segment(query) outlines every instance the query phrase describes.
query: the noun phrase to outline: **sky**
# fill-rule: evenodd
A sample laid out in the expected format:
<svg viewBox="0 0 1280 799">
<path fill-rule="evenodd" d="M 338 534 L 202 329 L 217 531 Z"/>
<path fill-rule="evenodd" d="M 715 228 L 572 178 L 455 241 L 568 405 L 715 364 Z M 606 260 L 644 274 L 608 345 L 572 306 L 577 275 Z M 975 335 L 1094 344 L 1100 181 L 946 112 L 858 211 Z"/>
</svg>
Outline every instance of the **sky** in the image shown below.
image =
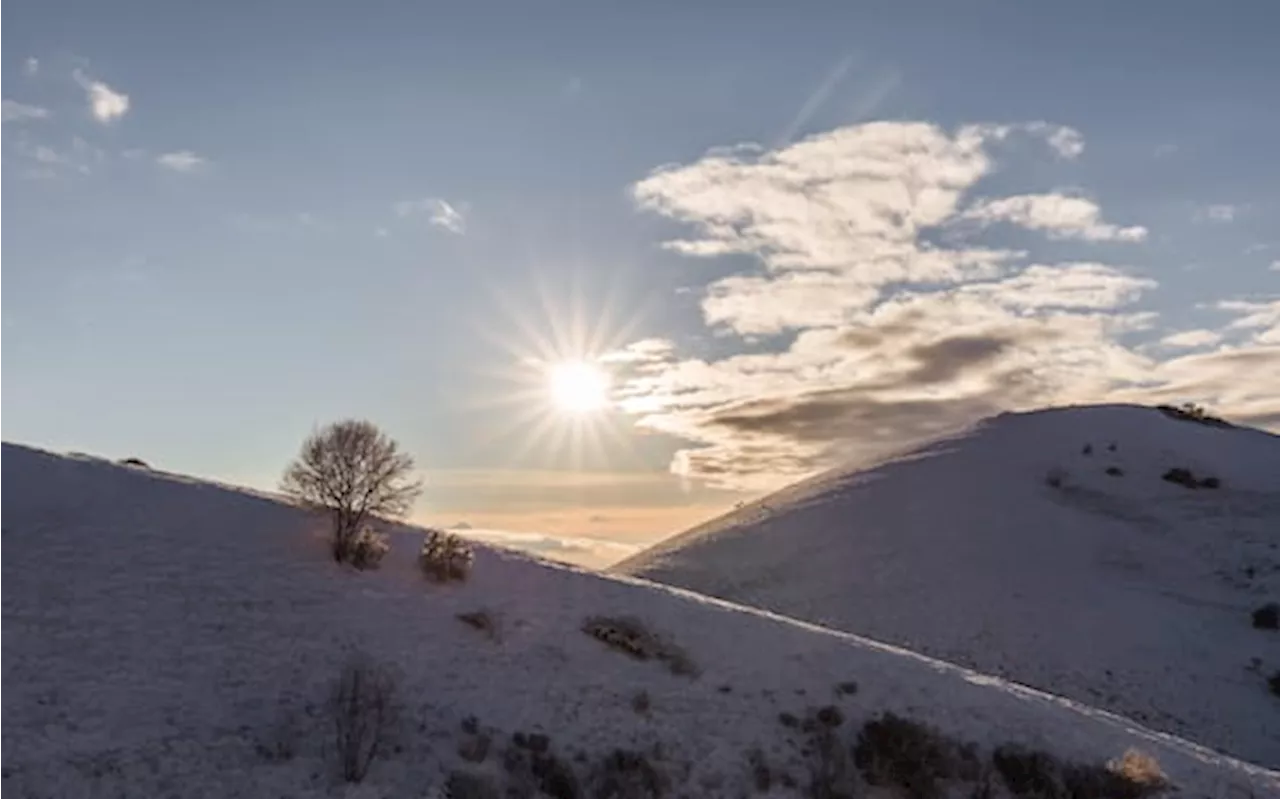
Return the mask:
<svg viewBox="0 0 1280 799">
<path fill-rule="evenodd" d="M 1269 2 L 1078 2 L 1068 6 L 1009 2 L 714 4 L 307 2 L 183 4 L 8 1 L 2 34 L 3 438 L 55 449 L 140 457 L 159 467 L 269 490 L 313 426 L 347 416 L 374 420 L 414 455 L 428 485 L 414 518 L 596 566 L 779 486 L 834 465 L 860 462 L 1002 410 L 1081 402 L 1196 402 L 1242 423 L 1280 429 L 1280 105 L 1274 102 L 1280 8 Z"/>
</svg>

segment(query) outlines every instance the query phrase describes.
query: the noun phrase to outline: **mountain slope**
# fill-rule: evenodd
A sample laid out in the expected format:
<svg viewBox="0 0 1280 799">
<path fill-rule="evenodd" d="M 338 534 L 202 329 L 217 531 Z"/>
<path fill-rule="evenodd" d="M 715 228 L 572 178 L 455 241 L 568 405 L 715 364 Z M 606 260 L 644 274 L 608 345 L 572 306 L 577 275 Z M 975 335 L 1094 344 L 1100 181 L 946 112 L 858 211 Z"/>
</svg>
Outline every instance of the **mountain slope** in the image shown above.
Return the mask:
<svg viewBox="0 0 1280 799">
<path fill-rule="evenodd" d="M 862 634 L 1125 714 L 1144 723 L 1265 764 L 1280 765 L 1280 698 L 1268 694 L 1265 676 L 1280 668 L 1280 634 L 1251 628 L 1250 611 L 1280 594 L 1280 438 L 1260 431 L 1209 426 L 1133 406 L 1094 406 L 1002 415 L 865 471 L 835 471 L 807 481 L 664 542 L 618 565 L 615 570 Z M 1195 478 L 1218 477 L 1222 487 L 1191 489 L 1161 479 L 1170 468 L 1187 468 Z"/>
<path fill-rule="evenodd" d="M 1280 775 L 1221 756 L 1099 711 L 880 644 L 661 586 L 547 564 L 515 553 L 479 547 L 470 580 L 445 587 L 424 582 L 413 561 L 420 534 L 400 528 L 381 571 L 357 572 L 336 566 L 309 516 L 267 498 L 158 474 L 5 445 L 3 452 L 3 747 L 6 796 L 343 796 L 333 773 L 326 694 L 348 651 L 355 647 L 399 672 L 395 735 L 355 796 L 441 796 L 445 775 L 461 771 L 510 785 L 518 778 L 519 732 L 541 732 L 591 791 L 558 795 L 607 795 L 598 774 L 634 761 L 607 756 L 615 747 L 638 751 L 664 775 L 671 796 L 804 796 L 812 765 L 801 751 L 801 731 L 779 724 L 779 714 L 835 703 L 843 710 L 847 734 L 875 714 L 891 710 L 934 725 L 945 734 L 989 749 L 1008 742 L 1049 749 L 1059 757 L 1096 764 L 1134 747 L 1155 757 L 1183 796 L 1268 795 L 1280 790 Z M 697 674 L 674 674 L 660 662 L 627 658 L 581 632 L 586 617 L 634 618 L 685 651 Z M 459 622 L 457 614 L 484 611 L 495 623 L 492 637 Z M 772 785 L 762 792 L 759 763 L 767 763 Z M 484 736 L 491 736 L 491 752 L 477 751 Z"/>
</svg>

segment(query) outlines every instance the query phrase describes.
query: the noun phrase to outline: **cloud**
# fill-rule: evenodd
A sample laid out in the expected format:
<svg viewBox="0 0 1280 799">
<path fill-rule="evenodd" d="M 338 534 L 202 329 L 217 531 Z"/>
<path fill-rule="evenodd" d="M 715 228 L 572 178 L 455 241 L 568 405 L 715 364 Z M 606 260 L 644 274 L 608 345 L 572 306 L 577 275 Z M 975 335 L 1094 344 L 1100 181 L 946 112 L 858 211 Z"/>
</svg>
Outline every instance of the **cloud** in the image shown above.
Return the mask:
<svg viewBox="0 0 1280 799">
<path fill-rule="evenodd" d="M 1083 152 L 1085 147 L 1084 136 L 1077 130 L 1070 127 L 1055 125 L 1045 122 L 1033 122 L 1025 126 L 1029 133 L 1042 136 L 1053 151 L 1060 157 L 1066 159 L 1073 159 L 1079 157 Z"/>
<path fill-rule="evenodd" d="M 1147 230 L 1142 226 L 1121 227 L 1101 221 L 1101 211 L 1097 204 L 1088 199 L 1060 194 L 1037 194 L 1016 196 L 992 200 L 981 200 L 965 211 L 961 218 L 987 225 L 998 222 L 1006 222 L 1033 230 L 1044 231 L 1052 238 L 1076 238 L 1088 241 L 1143 241 L 1147 236 Z"/>
<path fill-rule="evenodd" d="M 1272 271 L 1276 271 L 1280 272 L 1280 260 L 1273 260 L 1268 268 Z"/>
<path fill-rule="evenodd" d="M 21 103 L 16 101 L 5 99 L 2 103 L 2 122 L 17 122 L 29 120 L 49 118 L 50 112 L 45 108 Z"/>
<path fill-rule="evenodd" d="M 34 57 L 29 57 L 25 59 L 23 69 L 24 74 L 29 77 L 34 76 L 39 73 L 40 64 L 38 59 Z"/>
<path fill-rule="evenodd" d="M 19 137 L 14 139 L 13 153 L 35 166 L 25 174 L 29 177 L 44 179 L 54 179 L 72 172 L 87 176 L 106 160 L 106 152 L 78 137 L 73 137 L 69 145 L 65 147 L 45 144 L 36 144 L 26 139 Z"/>
<path fill-rule="evenodd" d="M 617 562 L 639 551 L 641 546 L 599 539 L 491 529 L 464 528 L 454 527 L 458 532 L 468 538 L 487 543 L 527 551 L 546 558 L 593 568 L 602 568 Z"/>
<path fill-rule="evenodd" d="M 1165 347 L 1184 349 L 1194 349 L 1216 345 L 1222 340 L 1221 333 L 1205 329 L 1195 329 L 1167 335 L 1159 341 Z"/>
<path fill-rule="evenodd" d="M 1230 223 L 1235 220 L 1238 214 L 1243 210 L 1241 206 L 1223 203 L 1221 204 L 1212 204 L 1196 210 L 1195 215 L 1196 222 Z"/>
<path fill-rule="evenodd" d="M 1265 345 L 1280 345 L 1280 299 L 1265 301 L 1245 301 L 1235 300 L 1218 302 L 1217 308 L 1240 315 L 1228 325 L 1228 330 L 1244 331 L 1249 333 L 1254 343 Z"/>
<path fill-rule="evenodd" d="M 126 114 L 130 107 L 130 99 L 128 95 L 113 89 L 104 82 L 91 78 L 78 68 L 73 73 L 73 78 L 86 92 L 90 105 L 91 114 L 99 123 L 111 124 Z"/>
<path fill-rule="evenodd" d="M 426 198 L 414 200 L 399 201 L 392 206 L 397 217 L 406 218 L 417 215 L 426 215 L 430 224 L 459 235 L 465 234 L 466 222 L 464 210 L 440 198 Z"/>
<path fill-rule="evenodd" d="M 164 153 L 156 157 L 156 163 L 162 167 L 173 171 L 187 173 L 198 171 L 208 165 L 208 160 L 188 150 L 181 150 L 172 152 Z"/>
</svg>

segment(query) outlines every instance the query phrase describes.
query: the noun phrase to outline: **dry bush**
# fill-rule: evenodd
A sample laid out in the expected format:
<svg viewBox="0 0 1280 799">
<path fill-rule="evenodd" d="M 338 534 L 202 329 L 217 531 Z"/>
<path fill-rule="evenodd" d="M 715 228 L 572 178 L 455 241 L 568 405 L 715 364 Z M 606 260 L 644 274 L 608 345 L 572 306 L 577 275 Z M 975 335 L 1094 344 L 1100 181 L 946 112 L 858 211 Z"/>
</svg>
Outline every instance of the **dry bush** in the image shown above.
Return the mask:
<svg viewBox="0 0 1280 799">
<path fill-rule="evenodd" d="M 643 622 L 631 617 L 590 617 L 583 622 L 582 631 L 612 648 L 639 660 L 656 660 L 665 664 L 673 674 L 684 676 L 698 676 L 700 670 L 685 651 L 677 645 L 660 637 L 647 629 Z"/>
<path fill-rule="evenodd" d="M 1132 750 L 1119 759 L 1105 765 L 1087 765 L 1062 762 L 1052 754 L 1011 745 L 996 748 L 991 761 L 1011 794 L 1024 799 L 1140 799 L 1166 787 L 1167 782 L 1154 759 Z"/>
<path fill-rule="evenodd" d="M 1252 626 L 1257 629 L 1267 629 L 1274 630 L 1280 628 L 1280 604 L 1272 602 L 1263 605 L 1255 609 L 1252 613 Z"/>
<path fill-rule="evenodd" d="M 600 761 L 591 771 L 588 781 L 591 795 L 605 799 L 659 799 L 666 795 L 669 784 L 667 777 L 656 767 L 644 753 L 628 750 L 616 749 Z"/>
<path fill-rule="evenodd" d="M 429 580 L 439 583 L 454 581 L 465 581 L 469 575 L 474 557 L 473 550 L 467 541 L 461 537 L 444 531 L 431 530 L 426 533 L 418 559 L 418 563 L 422 572 Z"/>
<path fill-rule="evenodd" d="M 1158 405 L 1157 409 L 1171 418 L 1219 427 L 1233 427 L 1230 423 L 1223 419 L 1212 415 L 1202 406 L 1188 402 L 1179 407 L 1168 405 Z"/>
<path fill-rule="evenodd" d="M 977 773 L 965 774 L 963 767 L 968 751 L 929 726 L 903 718 L 891 713 L 867 722 L 860 732 L 854 750 L 855 762 L 869 784 L 875 786 L 895 786 L 911 799 L 935 799 L 943 794 L 943 781 L 960 776 L 976 778 Z"/>
<path fill-rule="evenodd" d="M 500 625 L 497 617 L 485 610 L 480 610 L 457 614 L 456 618 L 461 622 L 481 632 L 491 639 L 498 641 L 501 637 Z"/>
<path fill-rule="evenodd" d="M 335 752 L 342 777 L 349 782 L 361 782 L 366 775 L 371 765 L 385 747 L 393 718 L 394 708 L 393 704 L 396 682 L 390 670 L 375 663 L 367 656 L 357 653 L 350 657 L 335 681 L 330 695 L 329 710 L 333 724 Z"/>
<path fill-rule="evenodd" d="M 858 793 L 855 772 L 851 765 L 844 742 L 840 737 L 839 728 L 844 722 L 843 714 L 834 706 L 827 706 L 813 713 L 800 726 L 809 738 L 806 750 L 810 763 L 810 782 L 808 795 L 817 799 L 849 799 Z"/>
<path fill-rule="evenodd" d="M 372 570 L 378 568 L 383 557 L 390 550 L 390 544 L 386 536 L 370 528 L 364 528 L 355 536 L 346 540 L 342 545 L 344 550 L 339 560 L 344 561 L 356 568 L 362 570 Z"/>
<path fill-rule="evenodd" d="M 1130 748 L 1123 756 L 1108 763 L 1108 769 L 1135 784 L 1148 786 L 1152 789 L 1157 789 L 1165 786 L 1168 782 L 1167 778 L 1154 757 Z"/>
</svg>

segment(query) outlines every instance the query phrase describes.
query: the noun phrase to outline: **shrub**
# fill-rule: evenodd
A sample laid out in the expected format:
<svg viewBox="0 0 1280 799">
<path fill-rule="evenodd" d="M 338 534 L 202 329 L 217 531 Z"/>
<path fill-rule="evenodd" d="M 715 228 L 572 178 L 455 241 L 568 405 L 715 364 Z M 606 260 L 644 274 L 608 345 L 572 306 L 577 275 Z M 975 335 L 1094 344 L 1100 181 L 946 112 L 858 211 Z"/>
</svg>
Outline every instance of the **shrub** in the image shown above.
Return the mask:
<svg viewBox="0 0 1280 799">
<path fill-rule="evenodd" d="M 631 699 L 631 707 L 637 714 L 646 715 L 650 712 L 652 705 L 650 694 L 646 690 L 642 690 L 635 693 Z"/>
<path fill-rule="evenodd" d="M 487 611 L 481 610 L 457 614 L 456 618 L 461 622 L 483 633 L 490 638 L 495 640 L 500 638 L 499 622 Z"/>
<path fill-rule="evenodd" d="M 1271 675 L 1268 680 L 1268 686 L 1272 695 L 1280 696 L 1280 669 Z"/>
<path fill-rule="evenodd" d="M 346 540 L 341 546 L 345 547 L 345 552 L 339 560 L 347 562 L 357 569 L 366 570 L 372 570 L 378 568 L 383 557 L 390 548 L 387 537 L 369 528 L 364 528 L 354 537 Z"/>
<path fill-rule="evenodd" d="M 350 657 L 333 685 L 330 697 L 329 708 L 334 727 L 334 745 L 342 777 L 349 782 L 360 782 L 366 776 L 371 765 L 384 747 L 392 719 L 395 681 L 389 670 L 374 663 L 367 656 L 357 653 Z"/>
<path fill-rule="evenodd" d="M 489 778 L 483 775 L 462 771 L 453 771 L 447 779 L 444 794 L 449 799 L 502 799 L 503 794 Z"/>
<path fill-rule="evenodd" d="M 613 649 L 624 653 L 638 660 L 656 660 L 665 664 L 673 674 L 684 676 L 697 676 L 699 670 L 684 650 L 672 642 L 666 641 L 648 630 L 640 620 L 629 617 L 590 617 L 583 622 L 582 631 Z"/>
<path fill-rule="evenodd" d="M 1259 629 L 1269 629 L 1274 630 L 1280 628 L 1280 604 L 1272 602 L 1263 605 L 1253 611 L 1252 616 L 1252 627 Z"/>
<path fill-rule="evenodd" d="M 121 460 L 118 462 L 122 465 L 138 467 L 148 469 L 150 468 L 148 463 L 141 459 L 136 457 L 129 457 Z"/>
<path fill-rule="evenodd" d="M 1053 488 L 1059 488 L 1064 485 L 1067 476 L 1065 471 L 1059 467 L 1054 467 L 1047 472 L 1044 479 L 1046 485 Z"/>
<path fill-rule="evenodd" d="M 439 583 L 454 581 L 465 581 L 469 575 L 474 557 L 472 547 L 461 537 L 444 531 L 432 530 L 425 535 L 418 561 L 421 571 L 429 580 Z"/>
<path fill-rule="evenodd" d="M 958 768 L 958 747 L 939 733 L 925 725 L 887 713 L 879 718 L 867 722 L 861 731 L 854 749 L 854 760 L 867 782 L 874 786 L 896 786 L 912 799 L 933 799 L 942 795 L 941 781 L 957 774 Z"/>
<path fill-rule="evenodd" d="M 1013 795 L 1030 799 L 1139 799 L 1166 786 L 1164 776 L 1155 760 L 1146 755 L 1130 750 L 1121 758 L 1103 766 L 1064 763 L 1047 752 L 1029 750 L 1014 746 L 1003 746 L 996 749 L 992 757 L 993 765 Z"/>
<path fill-rule="evenodd" d="M 668 785 L 665 775 L 657 769 L 644 753 L 616 748 L 592 769 L 588 783 L 592 796 L 613 799 L 658 799 L 665 795 Z"/>
<path fill-rule="evenodd" d="M 855 772 L 851 767 L 847 752 L 838 730 L 844 719 L 838 710 L 829 706 L 808 716 L 801 726 L 808 737 L 806 752 L 810 761 L 810 774 L 809 795 L 818 799 L 849 799 L 856 795 Z"/>
<path fill-rule="evenodd" d="M 1210 477 L 1199 479 L 1188 469 L 1180 467 L 1168 469 L 1162 476 L 1163 480 L 1180 485 L 1190 489 L 1206 488 L 1211 489 L 1217 489 L 1222 485 L 1218 477 Z"/>
<path fill-rule="evenodd" d="M 1230 423 L 1223 419 L 1212 415 L 1202 406 L 1189 402 L 1179 407 L 1168 405 L 1158 405 L 1157 409 L 1171 418 L 1219 427 L 1232 427 Z"/>
<path fill-rule="evenodd" d="M 1124 476 L 1124 471 L 1120 467 L 1114 466 L 1110 466 L 1105 469 L 1105 473 L 1110 476 Z"/>
<path fill-rule="evenodd" d="M 1139 751 L 1132 749 L 1126 751 L 1122 757 L 1109 763 L 1107 769 L 1134 784 L 1146 786 L 1153 790 L 1164 787 L 1168 782 L 1166 777 L 1155 758 Z"/>
</svg>

